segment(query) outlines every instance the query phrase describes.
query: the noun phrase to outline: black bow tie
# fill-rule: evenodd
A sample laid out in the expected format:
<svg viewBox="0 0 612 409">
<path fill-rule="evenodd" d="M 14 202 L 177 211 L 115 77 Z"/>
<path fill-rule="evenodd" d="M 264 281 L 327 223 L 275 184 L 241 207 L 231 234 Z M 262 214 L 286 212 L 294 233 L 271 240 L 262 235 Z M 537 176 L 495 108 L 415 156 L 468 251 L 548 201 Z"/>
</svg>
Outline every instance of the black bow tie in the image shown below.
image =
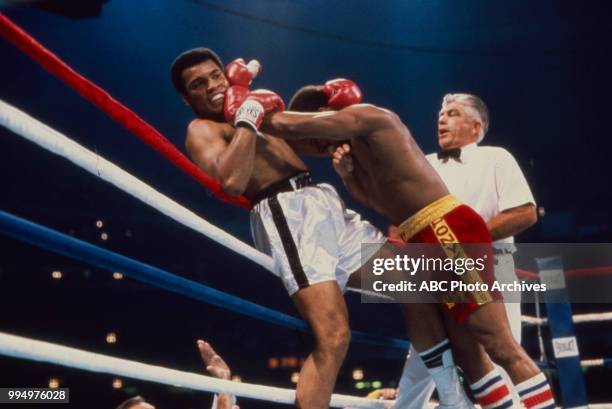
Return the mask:
<svg viewBox="0 0 612 409">
<path fill-rule="evenodd" d="M 448 160 L 449 158 L 453 158 L 459 160 L 461 155 L 461 150 L 460 148 L 456 148 L 454 149 L 445 150 L 439 151 L 437 153 L 437 158 L 439 159 Z"/>
</svg>

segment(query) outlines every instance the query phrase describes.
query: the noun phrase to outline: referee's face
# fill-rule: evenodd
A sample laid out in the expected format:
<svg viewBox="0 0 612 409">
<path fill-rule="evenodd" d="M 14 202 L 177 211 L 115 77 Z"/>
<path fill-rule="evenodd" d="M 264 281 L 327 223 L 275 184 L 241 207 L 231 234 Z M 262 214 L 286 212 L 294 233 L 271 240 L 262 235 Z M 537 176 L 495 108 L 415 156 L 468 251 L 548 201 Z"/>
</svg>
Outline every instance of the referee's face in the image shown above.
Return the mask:
<svg viewBox="0 0 612 409">
<path fill-rule="evenodd" d="M 466 110 L 463 104 L 456 102 L 451 102 L 443 106 L 439 114 L 438 123 L 438 142 L 440 147 L 446 150 L 451 149 L 460 148 L 477 140 L 481 124 L 473 119 Z"/>
</svg>

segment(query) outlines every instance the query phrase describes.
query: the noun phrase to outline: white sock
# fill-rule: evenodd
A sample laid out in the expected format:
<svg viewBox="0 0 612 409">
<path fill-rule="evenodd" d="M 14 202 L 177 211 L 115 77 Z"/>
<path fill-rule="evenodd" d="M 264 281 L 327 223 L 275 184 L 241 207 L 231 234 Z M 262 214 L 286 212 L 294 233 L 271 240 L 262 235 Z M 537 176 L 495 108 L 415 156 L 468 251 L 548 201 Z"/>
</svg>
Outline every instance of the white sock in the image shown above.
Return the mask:
<svg viewBox="0 0 612 409">
<path fill-rule="evenodd" d="M 519 402 L 514 402 L 511 390 L 498 370 L 495 367 L 493 370 L 476 382 L 470 385 L 470 388 L 479 405 L 484 409 L 507 409 L 516 407 L 520 408 L 521 406 Z"/>
<path fill-rule="evenodd" d="M 419 355 L 426 366 L 436 385 L 440 401 L 440 405 L 444 406 L 461 407 L 472 407 L 468 399 L 459 380 L 459 377 L 454 362 L 448 339 L 445 339 L 432 347 L 419 353 Z"/>
</svg>

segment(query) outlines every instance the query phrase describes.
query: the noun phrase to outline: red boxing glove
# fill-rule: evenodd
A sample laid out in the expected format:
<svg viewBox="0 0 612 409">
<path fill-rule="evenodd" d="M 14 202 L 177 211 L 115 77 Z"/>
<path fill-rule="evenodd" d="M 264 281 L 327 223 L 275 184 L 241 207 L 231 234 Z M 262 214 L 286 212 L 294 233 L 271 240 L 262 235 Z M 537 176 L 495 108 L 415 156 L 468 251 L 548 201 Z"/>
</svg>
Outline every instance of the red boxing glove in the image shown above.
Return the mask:
<svg viewBox="0 0 612 409">
<path fill-rule="evenodd" d="M 245 87 L 248 87 L 254 78 L 258 75 L 261 70 L 261 64 L 256 60 L 252 60 L 247 64 L 242 58 L 238 58 L 227 65 L 225 69 L 227 79 L 231 85 L 237 85 Z"/>
<path fill-rule="evenodd" d="M 233 123 L 235 127 L 241 125 L 251 127 L 256 133 L 266 113 L 273 112 L 279 112 L 285 110 L 285 104 L 281 97 L 272 91 L 260 89 L 260 90 L 251 91 L 235 113 Z"/>
<path fill-rule="evenodd" d="M 362 102 L 362 93 L 358 86 L 351 80 L 341 78 L 332 80 L 326 82 L 323 88 L 323 92 L 329 97 L 327 106 L 333 110 L 339 110 L 344 108 Z"/>
<path fill-rule="evenodd" d="M 236 112 L 249 95 L 249 91 L 246 87 L 240 86 L 231 86 L 226 92 L 225 96 L 224 105 L 224 114 L 225 118 L 228 123 L 233 124 Z"/>
</svg>

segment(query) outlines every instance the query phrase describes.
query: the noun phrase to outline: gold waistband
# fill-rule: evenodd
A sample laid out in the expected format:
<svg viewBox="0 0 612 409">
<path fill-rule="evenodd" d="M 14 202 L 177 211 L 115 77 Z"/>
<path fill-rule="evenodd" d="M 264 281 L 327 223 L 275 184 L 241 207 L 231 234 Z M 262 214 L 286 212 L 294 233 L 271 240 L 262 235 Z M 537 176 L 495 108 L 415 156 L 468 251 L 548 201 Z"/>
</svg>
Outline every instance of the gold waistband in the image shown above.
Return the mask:
<svg viewBox="0 0 612 409">
<path fill-rule="evenodd" d="M 399 227 L 401 238 L 406 242 L 432 222 L 442 217 L 463 203 L 453 196 L 454 195 L 449 194 L 431 203 L 404 221 Z"/>
</svg>

